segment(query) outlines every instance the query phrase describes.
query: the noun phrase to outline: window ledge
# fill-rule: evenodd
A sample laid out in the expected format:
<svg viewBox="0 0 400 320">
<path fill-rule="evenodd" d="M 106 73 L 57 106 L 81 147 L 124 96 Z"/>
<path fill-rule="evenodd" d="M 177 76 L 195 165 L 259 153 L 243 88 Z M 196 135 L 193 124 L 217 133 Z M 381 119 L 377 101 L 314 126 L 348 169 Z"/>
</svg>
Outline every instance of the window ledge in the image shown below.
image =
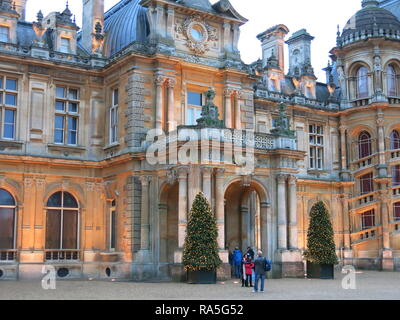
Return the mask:
<svg viewBox="0 0 400 320">
<path fill-rule="evenodd" d="M 307 170 L 308 174 L 319 175 L 327 174 L 328 172 L 327 170 L 321 169 L 309 169 Z"/>
<path fill-rule="evenodd" d="M 103 150 L 105 151 L 115 148 L 120 147 L 120 143 L 112 143 L 114 144 L 110 144 L 104 147 Z"/>
<path fill-rule="evenodd" d="M 82 152 L 86 151 L 86 148 L 82 146 L 65 145 L 59 144 L 47 144 L 48 148 L 52 150 L 58 150 L 76 152 Z"/>
<path fill-rule="evenodd" d="M 6 148 L 21 149 L 24 143 L 25 142 L 13 140 L 1 139 L 0 140 L 0 150 L 4 150 Z"/>
</svg>

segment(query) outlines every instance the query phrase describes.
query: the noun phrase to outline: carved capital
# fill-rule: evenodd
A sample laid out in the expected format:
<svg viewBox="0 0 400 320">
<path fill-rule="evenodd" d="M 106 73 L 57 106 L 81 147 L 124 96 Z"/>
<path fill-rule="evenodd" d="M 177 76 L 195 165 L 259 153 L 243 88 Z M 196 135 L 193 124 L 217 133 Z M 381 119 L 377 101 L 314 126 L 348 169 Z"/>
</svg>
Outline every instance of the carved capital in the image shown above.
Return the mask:
<svg viewBox="0 0 400 320">
<path fill-rule="evenodd" d="M 381 117 L 378 117 L 376 121 L 378 127 L 383 127 L 385 123 L 385 119 Z"/>
<path fill-rule="evenodd" d="M 171 185 L 175 184 L 177 178 L 176 175 L 176 171 L 172 169 L 171 169 L 166 172 L 166 182 L 170 185 Z"/>
<path fill-rule="evenodd" d="M 178 177 L 180 180 L 185 179 L 187 179 L 187 176 L 189 171 L 187 167 L 180 167 L 180 169 L 179 167 L 177 171 L 178 173 Z"/>
<path fill-rule="evenodd" d="M 86 181 L 86 190 L 91 192 L 94 191 L 95 186 L 95 182 L 93 181 Z"/>
<path fill-rule="evenodd" d="M 348 129 L 349 128 L 345 125 L 341 125 L 340 127 L 339 125 L 339 130 L 342 135 L 344 135 Z"/>
<path fill-rule="evenodd" d="M 140 176 L 139 179 L 143 187 L 144 186 L 148 186 L 150 181 L 151 177 L 147 176 Z"/>
<path fill-rule="evenodd" d="M 24 186 L 27 188 L 29 188 L 33 186 L 34 180 L 32 177 L 25 177 L 24 180 Z"/>
<path fill-rule="evenodd" d="M 211 167 L 203 167 L 201 168 L 203 175 L 203 176 L 207 177 L 211 177 L 211 176 L 213 172 L 213 168 Z"/>
<path fill-rule="evenodd" d="M 168 78 L 167 84 L 168 88 L 173 89 L 176 85 L 177 81 L 176 80 L 172 78 Z"/>
<path fill-rule="evenodd" d="M 35 178 L 36 187 L 41 189 L 44 188 L 44 187 L 46 183 L 46 182 L 45 178 L 37 177 L 39 178 Z"/>
<path fill-rule="evenodd" d="M 286 183 L 287 177 L 287 175 L 285 174 L 278 174 L 277 176 L 277 180 L 279 184 L 283 184 Z"/>
<path fill-rule="evenodd" d="M 224 178 L 225 173 L 225 169 L 223 168 L 218 168 L 215 170 L 216 174 L 216 178 Z"/>
<path fill-rule="evenodd" d="M 288 183 L 291 185 L 296 185 L 297 181 L 297 177 L 293 175 L 289 175 L 288 178 Z"/>
<path fill-rule="evenodd" d="M 165 83 L 166 79 L 163 75 L 156 75 L 155 79 L 154 79 L 156 86 L 161 86 Z"/>
<path fill-rule="evenodd" d="M 224 89 L 224 97 L 227 98 L 231 98 L 235 91 L 236 90 L 230 89 Z"/>
</svg>

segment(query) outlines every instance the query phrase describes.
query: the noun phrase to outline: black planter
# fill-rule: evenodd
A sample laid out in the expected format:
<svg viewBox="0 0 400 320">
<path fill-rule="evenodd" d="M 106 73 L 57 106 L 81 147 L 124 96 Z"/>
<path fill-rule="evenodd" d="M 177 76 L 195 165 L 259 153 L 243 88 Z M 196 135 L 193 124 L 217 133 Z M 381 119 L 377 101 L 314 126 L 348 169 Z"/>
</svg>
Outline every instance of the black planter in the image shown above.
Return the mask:
<svg viewBox="0 0 400 320">
<path fill-rule="evenodd" d="M 216 284 L 217 278 L 216 271 L 206 271 L 200 270 L 202 271 L 188 271 L 187 274 L 187 283 L 192 284 Z"/>
<path fill-rule="evenodd" d="M 334 265 L 318 264 L 307 261 L 307 278 L 312 279 L 334 279 Z"/>
</svg>

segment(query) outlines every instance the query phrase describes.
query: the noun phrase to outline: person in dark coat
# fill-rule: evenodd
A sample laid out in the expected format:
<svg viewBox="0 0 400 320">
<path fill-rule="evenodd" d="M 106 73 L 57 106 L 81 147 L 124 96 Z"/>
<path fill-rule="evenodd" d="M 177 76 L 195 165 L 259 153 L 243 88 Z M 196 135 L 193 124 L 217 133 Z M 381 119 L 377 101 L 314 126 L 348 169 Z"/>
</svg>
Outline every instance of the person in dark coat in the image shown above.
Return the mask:
<svg viewBox="0 0 400 320">
<path fill-rule="evenodd" d="M 255 278 L 255 284 L 253 292 L 258 292 L 258 285 L 259 281 L 261 281 L 261 285 L 260 292 L 264 292 L 264 286 L 266 275 L 266 269 L 267 259 L 262 256 L 262 252 L 258 251 L 257 257 L 254 262 Z"/>
<path fill-rule="evenodd" d="M 252 260 L 253 261 L 254 261 L 255 255 L 255 254 L 254 250 L 250 247 L 248 247 L 247 250 L 246 255 L 249 254 Z"/>
<path fill-rule="evenodd" d="M 242 264 L 242 258 L 243 256 L 241 250 L 237 247 L 236 247 L 233 253 L 233 261 L 235 272 L 235 277 L 239 279 L 240 279 L 242 274 L 241 270 Z"/>
</svg>

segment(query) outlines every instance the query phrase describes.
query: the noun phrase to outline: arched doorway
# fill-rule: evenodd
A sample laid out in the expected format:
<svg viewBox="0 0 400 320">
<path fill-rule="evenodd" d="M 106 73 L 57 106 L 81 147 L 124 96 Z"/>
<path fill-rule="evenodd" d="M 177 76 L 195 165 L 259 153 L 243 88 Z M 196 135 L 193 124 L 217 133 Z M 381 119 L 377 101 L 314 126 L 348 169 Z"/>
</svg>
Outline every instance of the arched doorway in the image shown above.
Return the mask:
<svg viewBox="0 0 400 320">
<path fill-rule="evenodd" d="M 160 198 L 159 210 L 160 226 L 160 263 L 174 263 L 174 255 L 179 246 L 178 241 L 178 214 L 179 194 L 178 196 L 179 189 L 179 185 L 180 184 L 176 183 L 172 185 L 167 184 L 161 189 Z"/>
<path fill-rule="evenodd" d="M 227 188 L 225 192 L 225 245 L 227 249 L 232 250 L 238 246 L 242 251 L 247 249 L 249 246 L 256 250 L 262 250 L 265 255 L 269 255 L 270 251 L 268 244 L 267 237 L 268 233 L 269 207 L 265 190 L 260 183 L 254 181 L 246 183 L 241 180 L 238 180 L 231 183 Z"/>
<path fill-rule="evenodd" d="M 15 249 L 16 233 L 16 203 L 14 197 L 7 191 L 3 189 L 0 189 L 0 252 L 0 261 L 5 260 L 14 260 L 15 256 L 13 251 L 9 251 Z"/>
<path fill-rule="evenodd" d="M 67 192 L 55 192 L 48 200 L 46 207 L 46 237 L 45 250 L 57 250 L 53 252 L 49 251 L 46 254 L 46 260 L 59 260 L 63 259 L 72 260 L 78 260 L 79 258 L 77 253 L 70 250 L 79 250 L 79 206 L 77 201 L 74 196 Z"/>
</svg>

